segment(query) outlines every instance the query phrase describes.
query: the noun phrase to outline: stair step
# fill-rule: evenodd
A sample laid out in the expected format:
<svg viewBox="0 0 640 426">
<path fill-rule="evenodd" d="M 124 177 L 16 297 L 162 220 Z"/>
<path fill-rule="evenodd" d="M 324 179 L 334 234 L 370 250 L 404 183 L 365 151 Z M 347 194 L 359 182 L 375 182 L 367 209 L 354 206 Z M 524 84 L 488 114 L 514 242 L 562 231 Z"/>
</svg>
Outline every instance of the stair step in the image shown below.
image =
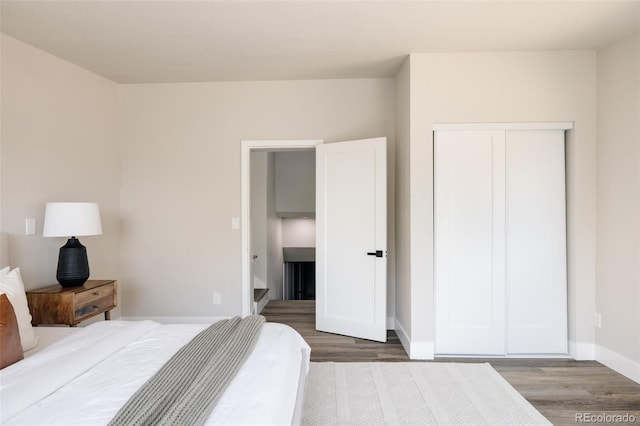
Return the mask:
<svg viewBox="0 0 640 426">
<path fill-rule="evenodd" d="M 258 302 L 259 301 L 266 296 L 269 290 L 270 289 L 260 289 L 256 288 L 255 290 L 254 288 L 254 302 Z"/>
</svg>

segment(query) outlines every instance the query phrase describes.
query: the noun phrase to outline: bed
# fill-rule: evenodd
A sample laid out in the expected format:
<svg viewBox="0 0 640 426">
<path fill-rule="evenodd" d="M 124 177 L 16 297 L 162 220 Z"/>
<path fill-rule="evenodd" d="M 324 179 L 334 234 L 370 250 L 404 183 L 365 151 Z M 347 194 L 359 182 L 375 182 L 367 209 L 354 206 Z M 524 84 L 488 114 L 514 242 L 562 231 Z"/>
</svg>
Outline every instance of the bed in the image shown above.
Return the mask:
<svg viewBox="0 0 640 426">
<path fill-rule="evenodd" d="M 0 370 L 0 420 L 3 425 L 107 425 L 124 404 L 182 347 L 207 328 L 207 324 L 162 324 L 152 321 L 103 321 L 79 328 L 35 327 L 31 329 L 38 344 L 24 352 L 24 358 Z M 205 421 L 207 425 L 271 425 L 300 424 L 305 381 L 309 365 L 310 348 L 298 333 L 286 325 L 274 323 L 264 323 L 259 329 L 253 348 L 227 386 Z"/>
</svg>

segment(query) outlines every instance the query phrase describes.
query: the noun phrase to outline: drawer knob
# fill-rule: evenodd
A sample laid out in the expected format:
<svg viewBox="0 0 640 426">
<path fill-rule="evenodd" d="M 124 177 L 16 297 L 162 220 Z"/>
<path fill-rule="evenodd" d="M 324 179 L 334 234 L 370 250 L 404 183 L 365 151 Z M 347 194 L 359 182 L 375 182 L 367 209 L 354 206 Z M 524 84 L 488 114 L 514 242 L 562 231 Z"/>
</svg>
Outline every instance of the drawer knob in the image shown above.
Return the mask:
<svg viewBox="0 0 640 426">
<path fill-rule="evenodd" d="M 95 290 L 92 294 L 95 296 L 98 296 L 100 294 L 96 291 Z"/>
<path fill-rule="evenodd" d="M 95 309 L 99 309 L 99 306 L 94 304 L 94 305 L 91 306 Z"/>
</svg>

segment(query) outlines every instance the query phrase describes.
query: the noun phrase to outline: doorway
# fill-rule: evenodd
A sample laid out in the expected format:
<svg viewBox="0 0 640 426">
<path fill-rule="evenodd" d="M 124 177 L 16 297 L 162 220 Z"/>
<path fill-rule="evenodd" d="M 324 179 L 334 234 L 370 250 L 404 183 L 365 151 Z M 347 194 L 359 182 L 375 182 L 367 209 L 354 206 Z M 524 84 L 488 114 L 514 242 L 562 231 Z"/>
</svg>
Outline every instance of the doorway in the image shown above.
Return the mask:
<svg viewBox="0 0 640 426">
<path fill-rule="evenodd" d="M 251 141 L 242 141 L 241 150 L 241 186 L 242 198 L 241 225 L 242 233 L 242 273 L 241 277 L 242 283 L 242 315 L 245 316 L 253 313 L 253 297 L 254 289 L 252 286 L 252 263 L 254 254 L 251 250 L 251 152 L 275 152 L 310 151 L 315 150 L 316 145 L 324 143 L 322 140 L 253 140 Z"/>
<path fill-rule="evenodd" d="M 250 276 L 251 284 L 254 289 L 254 313 L 258 314 L 269 300 L 309 300 L 314 298 L 316 225 L 315 219 L 316 189 L 316 165 L 315 150 L 296 151 L 251 151 L 250 192 L 250 248 L 252 262 Z"/>
<path fill-rule="evenodd" d="M 316 287 L 313 292 L 317 302 L 316 313 L 316 328 L 321 331 L 386 342 L 387 269 L 387 141 L 385 137 L 336 142 L 326 145 L 319 141 L 243 141 L 241 158 L 242 206 L 242 311 L 245 316 L 253 313 L 251 278 L 251 243 L 250 198 L 251 153 L 258 151 L 290 151 L 304 149 L 315 149 L 316 211 Z"/>
</svg>

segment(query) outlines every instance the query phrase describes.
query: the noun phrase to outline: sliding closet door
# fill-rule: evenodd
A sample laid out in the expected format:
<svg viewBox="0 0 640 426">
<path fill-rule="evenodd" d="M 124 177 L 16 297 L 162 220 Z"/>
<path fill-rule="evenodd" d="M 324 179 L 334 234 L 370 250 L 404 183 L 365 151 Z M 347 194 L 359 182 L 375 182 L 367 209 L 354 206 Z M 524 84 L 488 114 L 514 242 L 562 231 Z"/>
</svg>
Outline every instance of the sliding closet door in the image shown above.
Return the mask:
<svg viewBox="0 0 640 426">
<path fill-rule="evenodd" d="M 506 138 L 506 190 L 507 330 L 507 353 L 516 354 L 541 353 L 558 354 L 567 352 L 566 239 L 564 137 L 564 130 L 508 130 Z"/>
<path fill-rule="evenodd" d="M 435 134 L 434 170 L 435 238 L 435 348 L 437 354 L 517 355 L 528 354 L 563 354 L 567 352 L 566 224 L 565 191 L 564 128 L 529 129 L 521 125 L 510 129 L 437 130 Z"/>
<path fill-rule="evenodd" d="M 436 354 L 505 354 L 504 330 L 505 326 L 504 202 L 504 197 L 493 197 L 494 192 L 504 193 L 505 181 L 504 166 L 495 168 L 495 164 L 504 164 L 505 140 L 503 131 L 437 131 L 435 137 L 435 272 Z"/>
</svg>

